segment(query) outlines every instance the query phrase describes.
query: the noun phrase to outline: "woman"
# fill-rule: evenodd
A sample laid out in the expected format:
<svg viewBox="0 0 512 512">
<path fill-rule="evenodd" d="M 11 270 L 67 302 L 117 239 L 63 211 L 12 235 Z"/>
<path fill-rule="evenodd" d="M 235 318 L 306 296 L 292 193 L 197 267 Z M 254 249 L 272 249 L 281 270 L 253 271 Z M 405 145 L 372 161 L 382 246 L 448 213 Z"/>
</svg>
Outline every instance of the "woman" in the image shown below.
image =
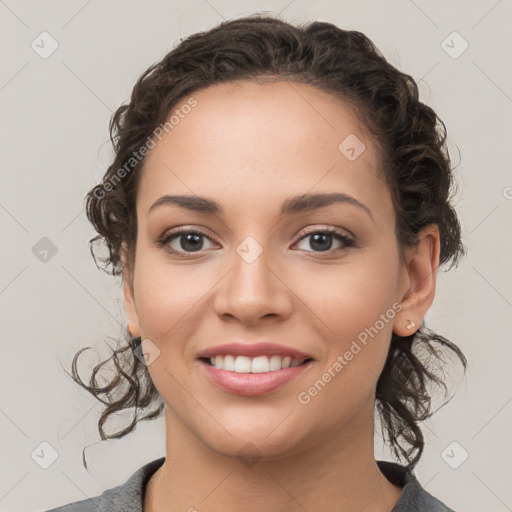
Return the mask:
<svg viewBox="0 0 512 512">
<path fill-rule="evenodd" d="M 110 123 L 116 157 L 103 178 L 87 195 L 87 215 L 107 246 L 112 273 L 122 276 L 127 319 L 127 343 L 96 367 L 88 384 L 80 379 L 73 360 L 74 380 L 107 405 L 98 423 L 102 439 L 124 436 L 140 421 L 166 413 L 166 455 L 137 470 L 127 482 L 101 495 L 54 510 L 193 511 L 315 511 L 320 510 L 367 511 L 452 510 L 424 490 L 412 472 L 425 446 L 419 423 L 431 414 L 431 386 L 447 387 L 433 369 L 442 365 L 441 352 L 452 351 L 466 367 L 464 355 L 452 342 L 426 328 L 423 320 L 433 300 L 438 266 L 449 263 L 455 265 L 464 253 L 457 216 L 450 203 L 452 179 L 444 126 L 433 110 L 419 101 L 415 81 L 389 64 L 365 35 L 319 22 L 297 27 L 275 18 L 257 15 L 227 22 L 186 39 L 142 75 L 134 87 L 130 103 L 119 108 Z M 374 460 L 374 408 L 389 448 L 407 465 Z M 133 421 L 122 431 L 106 435 L 102 425 L 114 412 L 134 408 Z M 117 373 L 99 384 L 97 374 L 110 361 Z"/>
</svg>

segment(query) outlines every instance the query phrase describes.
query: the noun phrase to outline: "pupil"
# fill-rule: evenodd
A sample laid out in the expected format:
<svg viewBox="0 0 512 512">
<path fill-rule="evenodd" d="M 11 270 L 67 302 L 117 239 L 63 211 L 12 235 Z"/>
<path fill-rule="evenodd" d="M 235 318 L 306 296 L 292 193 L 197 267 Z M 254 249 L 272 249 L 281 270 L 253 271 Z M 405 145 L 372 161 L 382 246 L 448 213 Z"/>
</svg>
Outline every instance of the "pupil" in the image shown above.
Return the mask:
<svg viewBox="0 0 512 512">
<path fill-rule="evenodd" d="M 182 235 L 181 242 L 181 247 L 185 250 L 193 251 L 201 248 L 202 244 L 201 235 L 195 234 L 186 234 Z"/>
<path fill-rule="evenodd" d="M 325 251 L 331 249 L 332 238 L 332 234 L 316 234 L 312 235 L 313 241 L 311 242 L 311 246 L 314 250 L 321 251 Z M 327 245 L 326 243 L 327 240 Z"/>
</svg>

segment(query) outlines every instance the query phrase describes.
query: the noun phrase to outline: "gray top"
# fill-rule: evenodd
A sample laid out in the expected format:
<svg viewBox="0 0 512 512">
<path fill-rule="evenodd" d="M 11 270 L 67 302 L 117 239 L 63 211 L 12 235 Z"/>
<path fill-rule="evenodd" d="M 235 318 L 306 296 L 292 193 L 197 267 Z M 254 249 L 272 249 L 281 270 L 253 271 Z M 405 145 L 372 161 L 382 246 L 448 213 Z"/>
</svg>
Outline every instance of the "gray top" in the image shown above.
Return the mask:
<svg viewBox="0 0 512 512">
<path fill-rule="evenodd" d="M 146 464 L 137 470 L 125 483 L 105 491 L 99 496 L 71 503 L 45 512 L 143 512 L 144 496 L 146 485 L 150 478 L 165 461 L 165 456 Z M 445 505 L 423 489 L 412 471 L 405 466 L 385 461 L 377 461 L 378 467 L 390 482 L 402 488 L 402 492 L 392 512 L 455 512 Z"/>
</svg>

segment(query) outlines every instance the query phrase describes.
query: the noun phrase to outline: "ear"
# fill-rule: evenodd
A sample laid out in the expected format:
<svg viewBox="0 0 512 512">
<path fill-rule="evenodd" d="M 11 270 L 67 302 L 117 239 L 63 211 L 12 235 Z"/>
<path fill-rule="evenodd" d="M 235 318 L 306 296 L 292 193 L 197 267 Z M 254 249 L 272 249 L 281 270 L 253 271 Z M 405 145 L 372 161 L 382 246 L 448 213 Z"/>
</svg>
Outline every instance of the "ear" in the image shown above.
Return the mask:
<svg viewBox="0 0 512 512">
<path fill-rule="evenodd" d="M 123 271 L 122 274 L 123 285 L 124 305 L 128 321 L 128 331 L 132 337 L 141 337 L 140 328 L 137 310 L 136 309 L 134 289 L 134 273 L 130 265 L 127 260 L 124 248 L 121 252 L 121 258 Z"/>
<path fill-rule="evenodd" d="M 435 295 L 436 279 L 439 265 L 440 247 L 440 238 L 437 224 L 430 224 L 422 229 L 418 234 L 419 238 L 417 245 L 405 249 L 405 260 L 403 272 L 404 277 L 403 281 L 401 302 L 402 308 L 395 318 L 393 330 L 399 336 L 406 337 L 417 331 L 433 301 Z"/>
</svg>

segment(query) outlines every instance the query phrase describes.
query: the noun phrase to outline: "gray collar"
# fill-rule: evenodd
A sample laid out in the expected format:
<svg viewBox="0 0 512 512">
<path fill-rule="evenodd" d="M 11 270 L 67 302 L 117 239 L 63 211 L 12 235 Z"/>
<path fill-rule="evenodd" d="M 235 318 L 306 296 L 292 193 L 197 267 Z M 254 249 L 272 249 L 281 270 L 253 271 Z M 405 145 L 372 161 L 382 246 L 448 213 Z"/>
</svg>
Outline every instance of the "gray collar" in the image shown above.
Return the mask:
<svg viewBox="0 0 512 512">
<path fill-rule="evenodd" d="M 116 487 L 106 490 L 102 495 L 47 511 L 48 512 L 143 512 L 144 495 L 146 486 L 150 478 L 164 463 L 165 456 L 148 463 L 140 468 L 124 483 Z M 409 467 L 386 461 L 377 461 L 378 467 L 390 482 L 402 488 L 402 492 L 392 512 L 455 512 L 424 490 Z"/>
</svg>

